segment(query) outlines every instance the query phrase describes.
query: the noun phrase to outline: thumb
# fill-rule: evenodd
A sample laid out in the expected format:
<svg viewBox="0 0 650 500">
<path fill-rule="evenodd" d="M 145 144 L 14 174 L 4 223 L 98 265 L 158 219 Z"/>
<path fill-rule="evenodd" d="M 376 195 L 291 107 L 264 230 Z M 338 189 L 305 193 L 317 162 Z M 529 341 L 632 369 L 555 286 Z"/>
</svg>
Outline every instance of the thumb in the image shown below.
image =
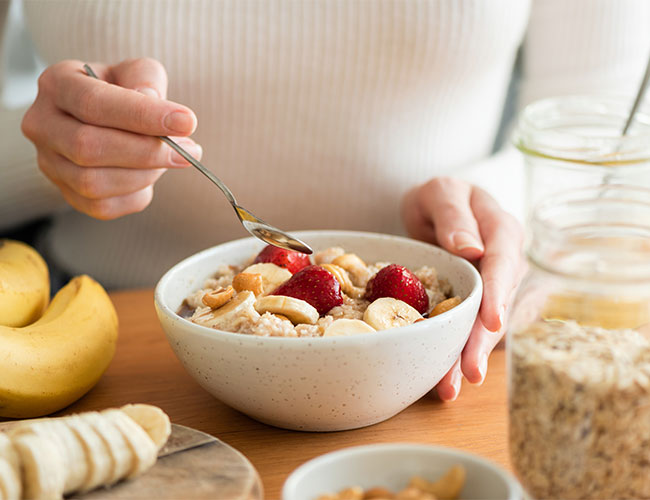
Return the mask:
<svg viewBox="0 0 650 500">
<path fill-rule="evenodd" d="M 166 70 L 160 62 L 151 58 L 139 58 L 126 60 L 116 65 L 111 68 L 112 83 L 120 86 L 124 88 L 132 89 L 149 96 L 165 99 L 167 94 L 167 89 L 168 83 Z"/>
</svg>

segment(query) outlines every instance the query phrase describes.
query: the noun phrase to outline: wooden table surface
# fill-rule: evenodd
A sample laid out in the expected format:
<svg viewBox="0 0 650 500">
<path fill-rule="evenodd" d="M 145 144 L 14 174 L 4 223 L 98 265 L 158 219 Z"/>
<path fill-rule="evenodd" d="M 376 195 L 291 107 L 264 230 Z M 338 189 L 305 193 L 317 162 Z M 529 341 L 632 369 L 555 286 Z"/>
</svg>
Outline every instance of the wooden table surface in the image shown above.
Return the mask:
<svg viewBox="0 0 650 500">
<path fill-rule="evenodd" d="M 358 430 L 328 433 L 311 433 L 282 430 L 259 423 L 228 407 L 211 396 L 187 375 L 169 346 L 155 314 L 152 290 L 115 292 L 111 296 L 117 309 L 120 322 L 120 334 L 116 355 L 109 368 L 96 387 L 77 403 L 65 409 L 61 414 L 118 406 L 130 402 L 149 403 L 159 406 L 167 412 L 174 423 L 185 425 L 211 434 L 242 452 L 258 470 L 263 482 L 267 500 L 279 500 L 282 485 L 291 471 L 307 460 L 324 453 L 351 446 L 383 442 L 412 442 L 456 447 L 485 457 L 508 468 L 505 354 L 501 346 L 491 356 L 486 382 L 479 387 L 464 383 L 460 397 L 454 403 L 443 403 L 432 395 L 428 395 L 388 421 Z"/>
</svg>

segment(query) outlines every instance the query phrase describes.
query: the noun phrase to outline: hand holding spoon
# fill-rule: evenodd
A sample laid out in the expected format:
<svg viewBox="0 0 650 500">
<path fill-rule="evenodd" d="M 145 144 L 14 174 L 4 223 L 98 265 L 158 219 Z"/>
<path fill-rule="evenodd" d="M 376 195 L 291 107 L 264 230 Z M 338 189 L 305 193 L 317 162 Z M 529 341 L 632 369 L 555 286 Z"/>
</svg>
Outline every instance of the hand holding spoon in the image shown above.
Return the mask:
<svg viewBox="0 0 650 500">
<path fill-rule="evenodd" d="M 163 136 L 158 137 L 170 146 L 218 187 L 223 193 L 232 206 L 245 229 L 251 234 L 261 240 L 267 243 L 278 247 L 296 251 L 307 254 L 311 254 L 314 252 L 307 244 L 283 231 L 263 221 L 246 209 L 238 204 L 234 196 L 230 190 L 220 179 L 169 137 Z M 84 69 L 87 74 L 93 78 L 97 78 L 97 76 L 88 64 L 84 64 Z"/>
</svg>

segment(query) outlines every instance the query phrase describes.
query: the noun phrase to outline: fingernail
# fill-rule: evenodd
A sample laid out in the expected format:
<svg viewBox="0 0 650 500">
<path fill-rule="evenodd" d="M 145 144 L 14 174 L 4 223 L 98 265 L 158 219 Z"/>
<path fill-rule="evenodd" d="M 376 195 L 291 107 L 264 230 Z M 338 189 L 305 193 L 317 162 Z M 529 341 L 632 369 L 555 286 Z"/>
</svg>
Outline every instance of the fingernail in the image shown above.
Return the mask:
<svg viewBox="0 0 650 500">
<path fill-rule="evenodd" d="M 498 315 L 500 324 L 499 330 L 504 327 L 506 320 L 506 307 L 507 306 L 503 305 L 500 308 L 499 317 Z"/>
<path fill-rule="evenodd" d="M 483 353 L 479 359 L 478 368 L 481 378 L 479 382 L 475 385 L 482 385 L 485 379 L 486 373 L 487 373 L 488 363 L 488 357 L 487 353 Z"/>
<path fill-rule="evenodd" d="M 189 113 L 178 111 L 168 114 L 164 119 L 164 126 L 171 131 L 180 134 L 185 134 L 193 130 L 194 126 L 194 119 Z"/>
<path fill-rule="evenodd" d="M 154 89 L 150 87 L 142 87 L 135 90 L 140 93 L 151 97 L 160 98 L 160 96 L 158 92 Z"/>
<path fill-rule="evenodd" d="M 202 149 L 200 145 L 188 139 L 178 139 L 175 141 L 193 157 L 197 159 L 200 159 L 202 155 Z M 174 150 L 170 148 L 170 161 L 173 165 L 182 166 L 186 166 L 190 164 L 178 153 Z"/>
<path fill-rule="evenodd" d="M 481 242 L 476 239 L 473 235 L 465 231 L 456 231 L 453 236 L 453 243 L 457 251 L 461 251 L 467 249 L 473 249 L 482 252 L 484 248 Z"/>
<path fill-rule="evenodd" d="M 458 397 L 461 389 L 462 379 L 462 375 L 459 369 L 452 375 L 452 379 L 451 384 L 454 390 L 454 396 L 448 401 L 455 401 Z"/>
</svg>

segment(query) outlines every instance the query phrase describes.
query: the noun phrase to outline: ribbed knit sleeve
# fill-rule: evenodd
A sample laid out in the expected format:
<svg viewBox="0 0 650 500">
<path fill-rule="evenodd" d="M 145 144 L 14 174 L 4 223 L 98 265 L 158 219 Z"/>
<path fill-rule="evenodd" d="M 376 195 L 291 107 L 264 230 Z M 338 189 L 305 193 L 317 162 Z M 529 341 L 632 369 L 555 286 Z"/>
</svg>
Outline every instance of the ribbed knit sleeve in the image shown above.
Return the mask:
<svg viewBox="0 0 650 500">
<path fill-rule="evenodd" d="M 524 60 L 521 105 L 549 96 L 592 93 L 609 93 L 629 96 L 632 102 L 650 54 L 650 2 L 645 0 L 538 0 L 533 3 L 528 30 L 524 45 Z"/>
<path fill-rule="evenodd" d="M 16 226 L 41 216 L 48 215 L 66 206 L 57 188 L 46 179 L 37 167 L 35 147 L 21 134 L 20 125 L 27 106 L 23 104 L 24 97 L 29 91 L 16 92 L 27 83 L 27 88 L 32 88 L 37 75 L 35 71 L 31 74 L 15 74 L 9 62 L 25 56 L 29 64 L 30 55 L 29 48 L 22 45 L 15 38 L 9 39 L 9 35 L 16 35 L 17 24 L 20 20 L 10 17 L 10 1 L 0 1 L 0 93 L 2 97 L 0 104 L 0 231 Z M 23 97 L 18 103 L 12 101 L 17 94 Z M 8 28 L 10 22 L 14 23 L 11 33 Z"/>
<path fill-rule="evenodd" d="M 643 0 L 535 0 L 532 5 L 527 32 L 523 46 L 523 63 L 521 80 L 515 87 L 518 91 L 518 110 L 534 101 L 549 97 L 577 94 L 612 94 L 629 96 L 631 106 L 650 54 L 650 2 Z M 486 159 L 460 169 L 459 176 L 489 191 L 505 209 L 524 222 L 525 218 L 524 162 L 522 154 L 513 147 L 507 139 L 502 151 Z M 506 128 L 509 132 L 514 128 L 516 116 L 512 116 Z M 645 99 L 650 103 L 650 95 Z"/>
</svg>

